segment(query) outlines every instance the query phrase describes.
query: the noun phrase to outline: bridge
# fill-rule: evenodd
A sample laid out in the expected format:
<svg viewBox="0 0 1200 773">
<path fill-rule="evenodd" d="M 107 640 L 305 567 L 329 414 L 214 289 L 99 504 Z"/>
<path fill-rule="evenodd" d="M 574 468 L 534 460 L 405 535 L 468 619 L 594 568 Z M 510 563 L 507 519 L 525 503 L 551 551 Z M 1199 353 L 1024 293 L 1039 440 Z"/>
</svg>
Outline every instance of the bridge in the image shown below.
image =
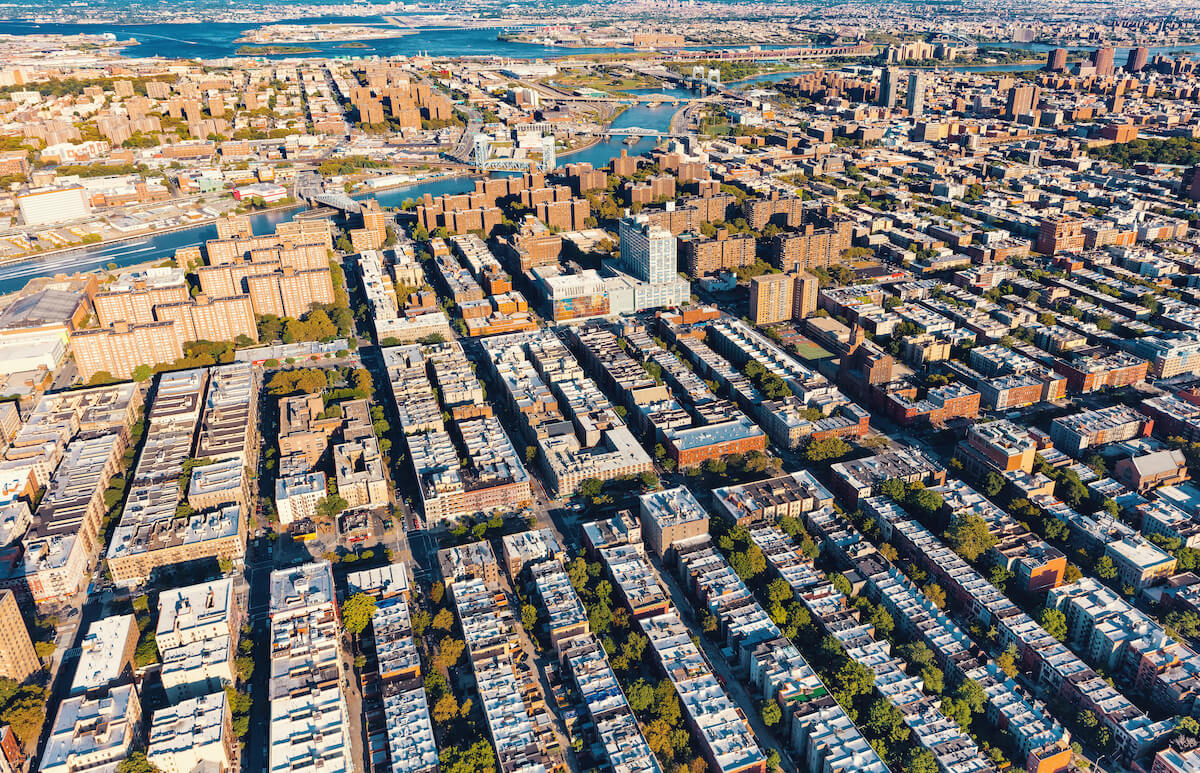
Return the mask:
<svg viewBox="0 0 1200 773">
<path fill-rule="evenodd" d="M 337 209 L 347 214 L 361 214 L 361 204 L 347 195 L 341 193 L 325 192 L 321 192 L 309 198 L 310 203 L 315 203 Z"/>
<path fill-rule="evenodd" d="M 672 50 L 670 59 L 674 61 L 736 61 L 790 59 L 816 59 L 847 56 L 868 56 L 876 52 L 875 48 L 871 43 L 864 42 L 853 45 L 826 47 L 796 47 L 784 49 L 736 50 Z"/>
<path fill-rule="evenodd" d="M 674 136 L 678 137 L 682 137 L 687 135 L 677 133 L 665 132 L 658 130 L 654 130 L 637 127 L 627 127 L 618 129 L 605 129 L 601 130 L 597 133 L 607 136 L 615 137 L 619 136 L 662 137 Z"/>
<path fill-rule="evenodd" d="M 493 159 L 489 159 L 477 167 L 481 171 L 499 171 L 522 172 L 531 172 L 536 170 L 539 166 L 537 162 L 529 159 L 508 159 L 497 158 Z"/>
</svg>

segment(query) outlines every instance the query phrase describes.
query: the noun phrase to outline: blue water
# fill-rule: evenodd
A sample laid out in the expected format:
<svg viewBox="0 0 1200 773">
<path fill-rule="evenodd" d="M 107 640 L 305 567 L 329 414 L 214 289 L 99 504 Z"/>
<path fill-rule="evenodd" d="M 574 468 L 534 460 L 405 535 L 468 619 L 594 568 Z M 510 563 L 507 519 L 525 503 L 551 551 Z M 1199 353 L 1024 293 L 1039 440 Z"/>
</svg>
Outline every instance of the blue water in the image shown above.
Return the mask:
<svg viewBox="0 0 1200 773">
<path fill-rule="evenodd" d="M 582 54 L 598 54 L 633 50 L 628 47 L 562 47 L 498 40 L 498 29 L 423 29 L 400 37 L 361 41 L 366 47 L 339 48 L 345 41 L 282 43 L 278 45 L 295 45 L 317 50 L 311 53 L 269 55 L 264 58 L 277 59 L 313 56 L 338 57 L 413 56 L 423 52 L 433 56 L 471 57 L 480 56 L 528 59 L 561 57 Z M 0 34 L 91 34 L 112 33 L 121 41 L 136 40 L 138 44 L 125 47 L 120 52 L 126 56 L 207 59 L 237 56 L 236 50 L 243 45 L 233 42 L 245 32 L 266 25 L 237 23 L 125 24 L 38 24 L 28 21 L 0 20 Z M 308 20 L 313 23 L 349 23 L 374 25 L 397 30 L 381 16 L 350 17 L 326 17 Z M 748 47 L 744 46 L 686 46 L 691 49 L 735 49 Z M 787 48 L 787 45 L 759 45 L 763 49 Z M 294 24 L 294 20 L 279 23 Z"/>
<path fill-rule="evenodd" d="M 0 266 L 0 294 L 20 290 L 30 278 L 98 269 L 114 264 L 119 267 L 172 258 L 179 248 L 198 245 L 217 237 L 215 225 L 210 224 L 116 243 L 94 246 Z M 400 206 L 408 199 L 418 200 L 426 193 L 435 196 L 473 191 L 475 178 L 471 177 L 439 178 L 381 192 L 358 195 L 359 199 L 374 197 L 384 206 Z M 657 140 L 646 138 L 633 145 L 624 145 L 621 138 L 614 138 L 582 151 L 559 155 L 562 163 L 589 162 L 598 168 L 625 150 L 631 155 L 645 154 L 655 146 Z M 677 107 L 669 106 L 653 107 L 633 105 L 613 121 L 613 128 L 636 127 L 659 130 L 666 129 Z M 279 223 L 289 221 L 303 209 L 295 208 L 284 211 L 274 211 L 252 215 L 250 219 L 254 234 L 272 233 Z"/>
<path fill-rule="evenodd" d="M 631 145 L 624 144 L 624 138 L 615 138 L 579 152 L 559 155 L 562 163 L 591 163 L 595 169 L 605 165 L 614 157 L 619 157 L 623 149 L 631 156 L 649 152 L 658 142 L 657 138 L 644 138 Z M 642 105 L 632 105 L 612 122 L 611 128 L 617 129 L 634 127 L 660 131 L 669 128 L 671 116 L 680 108 L 668 105 L 653 107 Z"/>
</svg>

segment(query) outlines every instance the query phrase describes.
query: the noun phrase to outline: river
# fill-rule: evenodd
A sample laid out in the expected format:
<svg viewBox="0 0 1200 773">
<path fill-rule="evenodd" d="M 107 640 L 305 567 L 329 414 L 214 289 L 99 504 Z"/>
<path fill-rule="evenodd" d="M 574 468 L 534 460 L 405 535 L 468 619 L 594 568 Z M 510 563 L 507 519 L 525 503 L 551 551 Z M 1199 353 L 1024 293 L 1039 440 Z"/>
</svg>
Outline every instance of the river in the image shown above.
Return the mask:
<svg viewBox="0 0 1200 773">
<path fill-rule="evenodd" d="M 415 33 L 389 38 L 361 40 L 363 47 L 343 48 L 348 39 L 278 43 L 316 50 L 306 53 L 263 55 L 263 58 L 407 56 L 422 54 L 438 57 L 492 56 L 525 59 L 561 57 L 584 54 L 605 54 L 636 51 L 628 46 L 571 47 L 498 40 L 499 29 L 438 29 L 418 29 Z M 41 34 L 114 34 L 119 41 L 136 40 L 138 44 L 124 47 L 119 52 L 129 57 L 148 57 L 212 59 L 238 56 L 237 51 L 243 44 L 234 42 L 247 31 L 270 25 L 239 23 L 121 24 L 40 24 L 27 20 L 0 20 L 0 34 L 18 35 Z M 368 25 L 392 28 L 382 16 L 334 16 L 307 20 L 311 23 L 338 23 Z M 736 49 L 750 47 L 742 45 L 684 46 L 690 49 Z M 785 44 L 758 44 L 761 49 L 787 48 Z M 295 24 L 295 20 L 271 24 Z"/>
<path fill-rule="evenodd" d="M 171 258 L 179 248 L 201 244 L 217 237 L 215 225 L 209 224 L 69 251 L 0 266 L 0 293 L 10 293 L 20 289 L 33 277 L 100 269 L 111 264 L 121 267 Z M 426 193 L 436 196 L 473 190 L 475 177 L 464 176 L 437 179 L 383 191 L 356 195 L 356 199 L 375 198 L 384 206 L 399 206 L 409 199 L 419 199 Z M 645 138 L 632 145 L 625 145 L 622 138 L 614 138 L 574 153 L 565 153 L 559 156 L 561 163 L 589 162 L 598 168 L 625 149 L 632 155 L 645 154 L 655 146 L 656 139 Z M 677 107 L 669 106 L 632 105 L 612 122 L 612 128 L 636 127 L 655 130 L 666 130 Z M 279 223 L 290 220 L 302 207 L 254 214 L 250 218 L 254 234 L 272 233 Z M 683 99 L 689 96 L 687 91 L 666 88 L 662 93 Z M 653 90 L 633 90 L 639 93 L 652 93 Z"/>
</svg>

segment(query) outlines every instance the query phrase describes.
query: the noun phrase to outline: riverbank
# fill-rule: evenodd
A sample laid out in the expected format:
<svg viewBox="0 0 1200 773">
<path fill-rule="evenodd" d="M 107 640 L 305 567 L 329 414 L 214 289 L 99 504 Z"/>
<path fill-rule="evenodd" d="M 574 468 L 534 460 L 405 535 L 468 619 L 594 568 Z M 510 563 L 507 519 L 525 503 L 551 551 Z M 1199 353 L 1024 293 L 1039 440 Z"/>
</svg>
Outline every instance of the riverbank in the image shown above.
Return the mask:
<svg viewBox="0 0 1200 773">
<path fill-rule="evenodd" d="M 207 218 L 190 223 L 109 239 L 93 245 L 78 245 L 11 259 L 0 264 L 0 293 L 9 293 L 19 290 L 32 278 L 67 273 L 105 270 L 110 263 L 122 269 L 132 265 L 155 264 L 172 257 L 179 249 L 196 246 L 216 237 L 216 219 Z M 435 196 L 467 192 L 472 188 L 477 175 L 468 169 L 370 190 L 360 190 L 351 195 L 354 199 L 376 198 L 383 207 L 401 207 L 406 199 L 418 200 L 426 193 Z M 592 163 L 595 168 L 602 167 L 624 150 L 631 156 L 643 155 L 655 147 L 659 139 L 647 137 L 628 147 L 619 138 L 604 140 L 596 137 L 586 145 L 563 152 L 560 157 L 571 161 Z M 675 116 L 685 109 L 664 105 L 655 107 L 635 104 L 625 105 L 606 122 L 613 129 L 637 127 L 657 131 L 668 129 Z M 268 234 L 304 208 L 294 205 L 258 210 L 249 215 L 253 234 Z M 680 99 L 690 104 L 690 99 Z"/>
<path fill-rule="evenodd" d="M 167 234 L 214 225 L 222 217 L 206 217 L 193 221 L 107 239 L 87 244 L 77 244 L 55 249 L 4 258 L 0 258 L 0 267 L 64 255 L 82 251 L 92 251 Z M 305 208 L 306 204 L 292 203 L 283 205 L 263 208 L 254 210 L 247 214 L 265 214 L 286 212 L 290 210 Z"/>
</svg>

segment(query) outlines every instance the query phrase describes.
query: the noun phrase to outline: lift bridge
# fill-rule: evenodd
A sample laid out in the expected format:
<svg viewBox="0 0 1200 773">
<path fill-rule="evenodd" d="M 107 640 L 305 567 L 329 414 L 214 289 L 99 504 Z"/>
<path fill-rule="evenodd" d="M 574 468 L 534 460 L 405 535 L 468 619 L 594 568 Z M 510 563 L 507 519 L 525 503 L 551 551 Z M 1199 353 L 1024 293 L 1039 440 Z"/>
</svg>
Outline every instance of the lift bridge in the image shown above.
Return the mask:
<svg viewBox="0 0 1200 773">
<path fill-rule="evenodd" d="M 508 171 L 525 172 L 537 169 L 544 172 L 554 170 L 556 166 L 556 153 L 555 138 L 553 134 L 544 134 L 542 138 L 542 159 L 539 163 L 526 159 L 512 159 L 490 158 L 490 139 L 486 134 L 478 133 L 474 137 L 474 163 L 479 171 Z"/>
</svg>

